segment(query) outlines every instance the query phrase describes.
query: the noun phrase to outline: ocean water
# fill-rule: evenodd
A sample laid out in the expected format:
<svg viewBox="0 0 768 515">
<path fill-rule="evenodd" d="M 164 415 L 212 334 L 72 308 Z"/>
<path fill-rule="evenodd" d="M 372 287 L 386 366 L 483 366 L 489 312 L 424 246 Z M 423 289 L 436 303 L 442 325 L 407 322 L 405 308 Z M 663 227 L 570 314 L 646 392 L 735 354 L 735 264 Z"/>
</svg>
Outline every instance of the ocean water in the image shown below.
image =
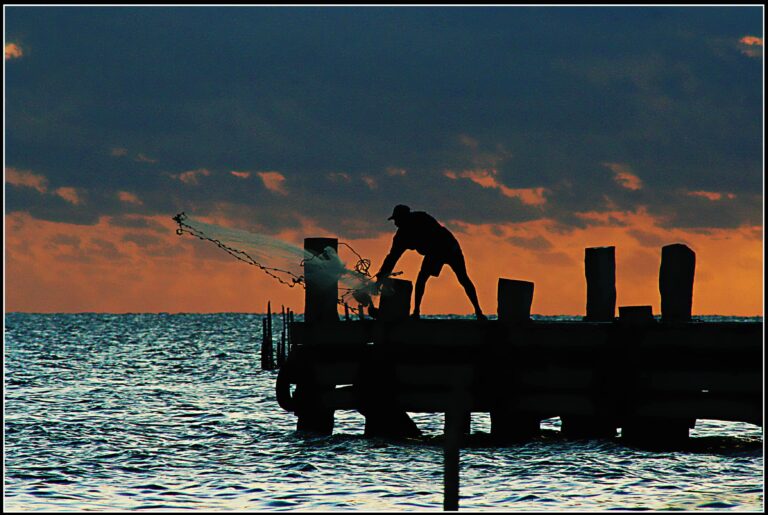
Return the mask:
<svg viewBox="0 0 768 515">
<path fill-rule="evenodd" d="M 362 438 L 364 418 L 353 411 L 337 411 L 334 435 L 323 438 L 295 434 L 295 418 L 278 407 L 274 392 L 276 373 L 259 370 L 261 315 L 243 314 L 101 314 L 45 315 L 9 313 L 5 317 L 5 511 L 153 510 L 318 510 L 327 511 L 442 510 L 442 414 L 413 414 L 426 437 L 404 442 Z M 559 419 L 544 420 L 542 436 L 527 443 L 499 448 L 484 444 L 490 420 L 475 413 L 472 422 L 473 436 L 461 451 L 461 509 L 483 511 L 644 510 L 758 511 L 764 509 L 763 443 L 762 428 L 751 424 L 698 420 L 688 451 L 652 452 L 624 446 L 617 440 L 566 440 L 559 435 Z"/>
</svg>

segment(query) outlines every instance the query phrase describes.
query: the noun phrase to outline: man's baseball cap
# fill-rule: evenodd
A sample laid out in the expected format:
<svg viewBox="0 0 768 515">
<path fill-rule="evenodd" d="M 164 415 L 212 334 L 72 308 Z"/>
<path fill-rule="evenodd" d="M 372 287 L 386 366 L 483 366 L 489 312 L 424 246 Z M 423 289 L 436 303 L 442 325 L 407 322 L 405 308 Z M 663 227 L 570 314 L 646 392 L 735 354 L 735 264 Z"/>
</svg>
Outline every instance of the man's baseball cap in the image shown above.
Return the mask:
<svg viewBox="0 0 768 515">
<path fill-rule="evenodd" d="M 397 205 L 394 209 L 392 215 L 387 220 L 391 220 L 402 217 L 409 214 L 411 211 L 409 207 L 405 205 Z"/>
</svg>

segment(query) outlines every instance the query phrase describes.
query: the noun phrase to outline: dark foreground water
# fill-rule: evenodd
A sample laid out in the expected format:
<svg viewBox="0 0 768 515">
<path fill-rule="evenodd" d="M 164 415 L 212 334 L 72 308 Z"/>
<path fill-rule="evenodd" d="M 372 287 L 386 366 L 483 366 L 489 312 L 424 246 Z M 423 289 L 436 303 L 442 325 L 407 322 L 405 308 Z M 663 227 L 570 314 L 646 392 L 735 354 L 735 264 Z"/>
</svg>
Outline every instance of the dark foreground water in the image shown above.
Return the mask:
<svg viewBox="0 0 768 515">
<path fill-rule="evenodd" d="M 274 394 L 275 373 L 258 370 L 261 315 L 228 314 L 208 315 L 105 315 L 101 314 L 49 315 L 7 314 L 5 320 L 5 510 L 162 510 L 440 510 L 442 505 L 442 415 L 413 415 L 426 434 L 425 440 L 402 443 L 362 437 L 363 417 L 353 412 L 338 412 L 334 436 L 314 438 L 295 435 L 295 418 L 278 407 Z M 485 446 L 482 436 L 489 431 L 489 418 L 473 415 L 473 440 L 461 452 L 461 509 L 509 511 L 641 509 L 724 510 L 763 510 L 763 430 L 750 424 L 698 421 L 689 452 L 649 452 L 622 446 L 619 440 L 569 441 L 560 437 L 557 418 L 543 422 L 543 436 L 534 442 L 503 448 Z"/>
</svg>

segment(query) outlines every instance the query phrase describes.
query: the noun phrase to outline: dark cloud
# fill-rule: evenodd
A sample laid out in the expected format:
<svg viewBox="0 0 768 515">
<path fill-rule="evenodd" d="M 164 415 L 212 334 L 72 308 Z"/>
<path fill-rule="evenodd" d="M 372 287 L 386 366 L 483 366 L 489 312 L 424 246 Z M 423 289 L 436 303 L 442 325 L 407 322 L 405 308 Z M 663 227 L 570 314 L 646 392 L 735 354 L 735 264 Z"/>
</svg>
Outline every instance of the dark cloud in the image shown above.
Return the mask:
<svg viewBox="0 0 768 515">
<path fill-rule="evenodd" d="M 551 249 L 553 245 L 549 240 L 540 236 L 530 237 L 525 237 L 513 236 L 506 239 L 514 245 L 532 250 L 540 250 L 545 251 Z"/>
<path fill-rule="evenodd" d="M 384 220 L 397 202 L 429 211 L 440 219 L 477 223 L 519 222 L 547 217 L 566 227 L 593 224 L 573 213 L 644 207 L 653 215 L 664 215 L 670 227 L 728 227 L 762 222 L 762 61 L 744 54 L 738 42 L 745 35 L 763 33 L 760 7 L 680 8 L 134 8 L 8 8 L 5 39 L 23 41 L 24 58 L 6 62 L 6 163 L 45 176 L 50 192 L 62 187 L 80 188 L 88 197 L 82 205 L 22 187 L 8 186 L 5 211 L 26 211 L 39 218 L 91 225 L 104 215 L 120 221 L 126 214 L 171 215 L 182 210 L 202 215 L 221 212 L 242 218 L 241 224 L 265 232 L 300 226 L 300 217 L 313 219 L 330 232 L 353 238 L 392 229 Z M 509 188 L 545 188 L 547 203 L 536 207 L 466 180 L 449 180 L 443 172 L 495 167 L 499 184 Z M 643 188 L 632 192 L 618 184 L 604 163 L 623 163 L 642 180 Z M 286 196 L 269 191 L 254 173 L 278 170 L 285 178 Z M 689 190 L 728 191 L 737 197 L 715 205 L 680 192 Z M 193 183 L 180 181 L 181 173 L 208 170 Z M 120 201 L 118 191 L 132 192 L 142 204 Z M 247 180 L 232 175 L 232 170 L 253 172 Z"/>
</svg>

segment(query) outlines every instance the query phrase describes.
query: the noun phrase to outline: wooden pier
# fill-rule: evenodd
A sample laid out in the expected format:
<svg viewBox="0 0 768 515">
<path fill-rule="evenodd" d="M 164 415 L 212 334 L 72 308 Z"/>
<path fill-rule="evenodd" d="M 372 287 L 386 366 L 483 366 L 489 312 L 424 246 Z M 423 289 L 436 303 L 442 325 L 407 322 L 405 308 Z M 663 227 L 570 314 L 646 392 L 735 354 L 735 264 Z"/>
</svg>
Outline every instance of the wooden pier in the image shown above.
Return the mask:
<svg viewBox="0 0 768 515">
<path fill-rule="evenodd" d="M 361 409 L 377 400 L 394 409 L 413 412 L 444 412 L 451 407 L 454 390 L 467 397 L 466 412 L 490 412 L 493 432 L 503 439 L 537 432 L 540 420 L 560 415 L 565 433 L 583 436 L 611 436 L 621 427 L 625 436 L 635 428 L 647 427 L 646 431 L 673 430 L 669 435 L 686 433 L 697 419 L 720 419 L 762 424 L 762 323 L 722 323 L 646 324 L 583 322 L 534 322 L 511 324 L 495 321 L 482 323 L 470 320 L 430 320 L 387 322 L 368 320 L 317 324 L 295 323 L 292 329 L 294 351 L 280 373 L 278 392 L 281 405 L 301 417 L 304 409 Z M 301 384 L 306 394 L 286 397 L 284 389 L 287 384 Z"/>
<path fill-rule="evenodd" d="M 675 441 L 686 437 L 698 418 L 740 421 L 763 425 L 763 323 L 717 323 L 692 321 L 691 314 L 695 254 L 682 244 L 663 247 L 660 271 L 661 321 L 654 319 L 649 306 L 622 306 L 615 318 L 615 251 L 613 247 L 586 249 L 587 316 L 579 322 L 531 321 L 530 314 L 534 285 L 526 281 L 499 279 L 498 320 L 480 322 L 472 320 L 409 320 L 410 282 L 392 279 L 392 296 L 381 298 L 378 320 L 340 319 L 336 312 L 337 284 L 312 281 L 312 270 L 308 268 L 305 322 L 290 323 L 291 353 L 278 375 L 277 392 L 279 405 L 298 416 L 297 428 L 328 434 L 333 430 L 333 412 L 338 409 L 354 409 L 366 416 L 366 435 L 411 436 L 420 433 L 406 412 L 459 412 L 466 421 L 472 412 L 490 412 L 493 437 L 501 443 L 534 435 L 543 419 L 561 416 L 563 434 L 579 437 L 613 437 L 619 427 L 627 440 Z M 309 238 L 304 247 L 320 256 L 326 246 L 336 247 L 335 239 Z"/>
</svg>

